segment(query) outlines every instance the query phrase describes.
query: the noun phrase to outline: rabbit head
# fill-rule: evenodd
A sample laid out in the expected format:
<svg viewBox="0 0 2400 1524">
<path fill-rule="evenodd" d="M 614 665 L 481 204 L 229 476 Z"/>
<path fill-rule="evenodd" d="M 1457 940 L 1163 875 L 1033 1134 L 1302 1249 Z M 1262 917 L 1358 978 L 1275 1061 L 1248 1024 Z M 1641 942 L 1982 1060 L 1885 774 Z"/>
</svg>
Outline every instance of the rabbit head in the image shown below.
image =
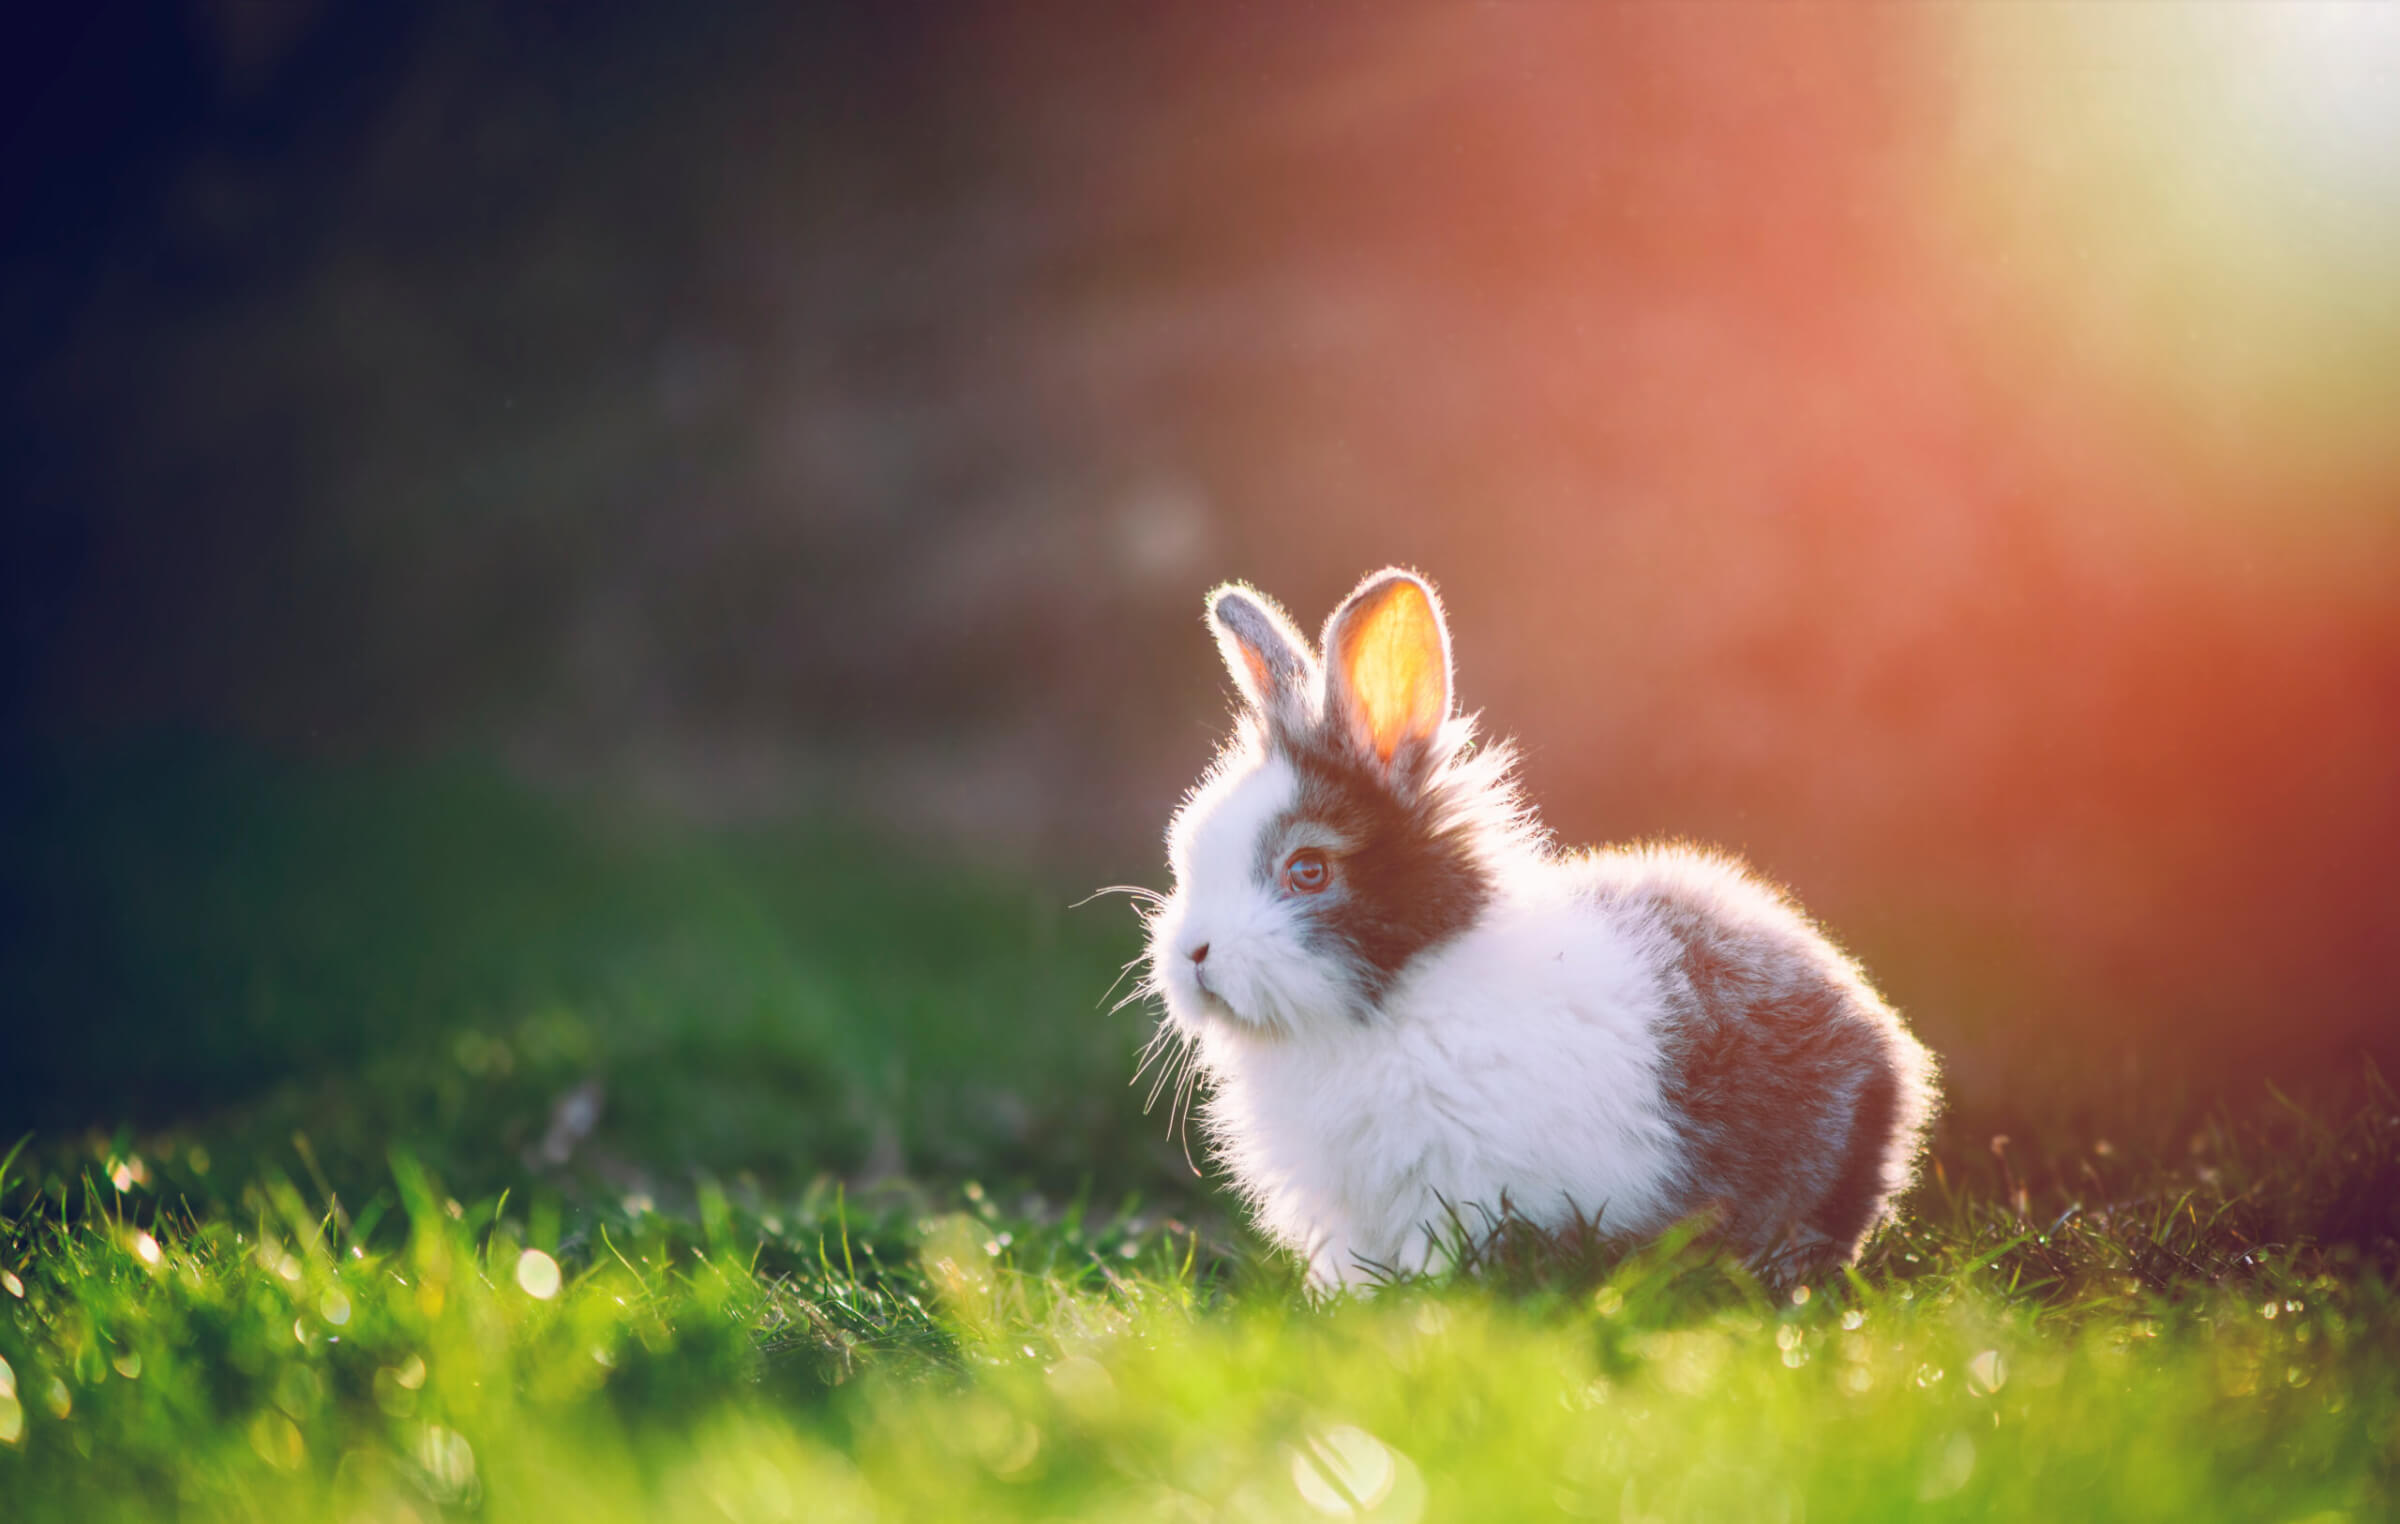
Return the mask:
<svg viewBox="0 0 2400 1524">
<path fill-rule="evenodd" d="M 1211 594 L 1208 620 L 1242 699 L 1236 732 L 1177 813 L 1167 835 L 1174 885 L 1149 926 L 1149 982 L 1186 1036 L 1217 1029 L 1266 1038 L 1303 1038 L 1332 1024 L 1373 1023 L 1381 1000 L 1419 955 L 1470 928 L 1492 898 L 1506 853 L 1526 834 L 1504 750 L 1471 751 L 1472 722 L 1453 713 L 1449 635 L 1435 590 L 1415 574 L 1390 568 L 1367 577 L 1327 621 L 1321 659 L 1273 601 L 1239 583 Z"/>
</svg>

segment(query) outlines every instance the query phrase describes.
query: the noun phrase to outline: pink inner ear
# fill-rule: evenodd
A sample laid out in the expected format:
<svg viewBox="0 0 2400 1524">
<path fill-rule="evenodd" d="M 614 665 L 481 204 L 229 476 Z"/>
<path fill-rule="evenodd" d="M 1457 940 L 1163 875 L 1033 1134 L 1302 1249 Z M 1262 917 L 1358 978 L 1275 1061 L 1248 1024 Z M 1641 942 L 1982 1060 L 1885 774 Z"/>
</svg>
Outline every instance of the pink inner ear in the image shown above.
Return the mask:
<svg viewBox="0 0 2400 1524">
<path fill-rule="evenodd" d="M 1354 613 L 1342 635 L 1342 662 L 1353 703 L 1353 720 L 1378 758 L 1388 764 L 1404 742 L 1429 738 L 1438 730 L 1448 705 L 1447 674 L 1439 618 L 1424 590 L 1412 581 L 1397 580 L 1369 606 Z"/>
<path fill-rule="evenodd" d="M 1235 644 L 1249 673 L 1251 689 L 1261 703 L 1267 702 L 1273 694 L 1270 669 L 1264 657 L 1248 644 L 1237 639 Z"/>
</svg>

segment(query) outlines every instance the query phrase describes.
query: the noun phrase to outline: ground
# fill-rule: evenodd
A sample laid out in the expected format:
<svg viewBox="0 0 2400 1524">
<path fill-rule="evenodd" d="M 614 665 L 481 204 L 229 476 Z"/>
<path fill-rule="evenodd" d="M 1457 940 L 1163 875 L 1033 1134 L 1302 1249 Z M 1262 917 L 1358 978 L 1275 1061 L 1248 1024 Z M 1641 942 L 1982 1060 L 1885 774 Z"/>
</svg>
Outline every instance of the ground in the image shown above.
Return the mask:
<svg viewBox="0 0 2400 1524">
<path fill-rule="evenodd" d="M 528 796 L 471 770 L 305 771 L 186 755 L 47 773 L 13 794 L 8 874 L 10 1043 L 0 1177 L 0 1489 L 7 1519 L 1312 1519 L 2043 1517 L 2358 1521 L 2392 1516 L 2400 1476 L 2400 1105 L 2370 1071 L 2298 1099 L 2267 1090 L 2029 1120 L 2009 1139 L 1954 1111 L 1904 1224 L 1878 1238 L 1857 1271 L 1772 1297 L 1697 1242 L 1624 1249 L 1516 1232 L 1485 1246 L 1474 1273 L 1321 1304 L 1244 1229 L 1125 1082 L 1146 1021 L 1100 1000 L 1136 940 L 1128 912 L 817 831 L 709 834 Z"/>
</svg>

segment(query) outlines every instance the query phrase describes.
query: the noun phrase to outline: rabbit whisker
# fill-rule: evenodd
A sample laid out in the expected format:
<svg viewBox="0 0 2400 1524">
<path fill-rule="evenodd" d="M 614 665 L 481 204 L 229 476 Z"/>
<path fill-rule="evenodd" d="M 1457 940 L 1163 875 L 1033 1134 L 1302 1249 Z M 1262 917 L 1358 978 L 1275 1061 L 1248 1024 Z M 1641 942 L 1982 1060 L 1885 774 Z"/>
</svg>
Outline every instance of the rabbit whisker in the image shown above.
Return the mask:
<svg viewBox="0 0 2400 1524">
<path fill-rule="evenodd" d="M 1137 1068 L 1129 1082 L 1129 1086 L 1139 1082 L 1145 1073 L 1171 1050 L 1172 1028 L 1163 1023 L 1139 1052 Z"/>
<path fill-rule="evenodd" d="M 1069 908 L 1080 908 L 1104 895 L 1113 894 L 1122 894 L 1147 904 L 1163 904 L 1167 897 L 1162 893 L 1144 886 L 1130 885 L 1110 885 L 1098 888 L 1084 898 L 1072 903 Z"/>
<path fill-rule="evenodd" d="M 1144 961 L 1144 957 L 1139 955 L 1122 966 L 1118 974 L 1096 1002 L 1096 1006 L 1107 1003 L 1128 975 Z M 1109 1014 L 1114 1014 L 1116 1010 L 1121 1009 L 1124 1002 L 1109 1007 Z M 1140 994 L 1140 986 L 1136 985 L 1135 995 Z"/>
<path fill-rule="evenodd" d="M 1172 1077 L 1177 1076 L 1196 1055 L 1189 1045 L 1179 1047 L 1160 1048 L 1160 1053 L 1172 1053 L 1172 1059 L 1159 1067 L 1145 1099 L 1144 1112 L 1149 1113 Z M 1150 1065 L 1145 1061 L 1144 1069 Z"/>
<path fill-rule="evenodd" d="M 1188 1045 L 1186 1049 L 1187 1058 L 1178 1088 L 1177 1104 L 1171 1109 L 1170 1127 L 1180 1140 L 1187 1167 L 1197 1176 L 1201 1173 L 1191 1154 L 1188 1135 L 1188 1125 L 1192 1099 L 1196 1092 L 1199 1066 L 1197 1045 Z"/>
</svg>

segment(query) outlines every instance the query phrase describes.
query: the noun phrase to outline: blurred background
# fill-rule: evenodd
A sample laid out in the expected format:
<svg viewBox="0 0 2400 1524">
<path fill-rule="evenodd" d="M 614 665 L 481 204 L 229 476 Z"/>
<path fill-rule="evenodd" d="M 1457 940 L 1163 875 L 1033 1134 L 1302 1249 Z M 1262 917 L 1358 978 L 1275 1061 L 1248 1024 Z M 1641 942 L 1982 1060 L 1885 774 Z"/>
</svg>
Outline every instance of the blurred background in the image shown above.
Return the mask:
<svg viewBox="0 0 2400 1524">
<path fill-rule="evenodd" d="M 1531 791 L 1569 842 L 1691 835 L 1746 851 L 1862 954 L 1981 1109 L 2339 1070 L 2394 1045 L 2400 889 L 2400 12 L 2374 5 L 622 5 L 551 0 L 182 0 L 54 16 L 7 50 L 0 321 L 5 393 L 8 1011 L 0 1111 L 82 1125 L 228 1096 L 384 998 L 393 1034 L 470 1000 L 426 973 L 433 933 L 298 1001 L 293 950 L 415 927 L 462 881 L 505 882 L 532 927 L 578 922 L 593 818 L 805 855 L 987 886 L 1013 908 L 973 921 L 996 946 L 1041 941 L 1082 887 L 1164 881 L 1159 832 L 1223 731 L 1226 689 L 1198 615 L 1209 584 L 1248 578 L 1313 625 L 1364 570 L 1413 563 L 1448 597 L 1464 702 L 1523 743 Z M 805 976 L 793 926 L 913 968 L 948 944 L 918 889 L 773 901 L 760 982 Z M 1141 1024 L 1089 1008 L 1132 933 L 1119 921 L 1005 1018 L 1089 1027 L 1112 1086 Z M 851 1164 L 917 1148 L 848 1092 L 914 1083 L 879 1059 L 824 1091 Z M 1029 1103 L 1001 1083 L 978 1103 L 1023 1137 Z M 718 1061 L 747 1073 L 751 1027 L 732 1027 Z M 539 939 L 477 909 L 491 942 Z"/>
</svg>

